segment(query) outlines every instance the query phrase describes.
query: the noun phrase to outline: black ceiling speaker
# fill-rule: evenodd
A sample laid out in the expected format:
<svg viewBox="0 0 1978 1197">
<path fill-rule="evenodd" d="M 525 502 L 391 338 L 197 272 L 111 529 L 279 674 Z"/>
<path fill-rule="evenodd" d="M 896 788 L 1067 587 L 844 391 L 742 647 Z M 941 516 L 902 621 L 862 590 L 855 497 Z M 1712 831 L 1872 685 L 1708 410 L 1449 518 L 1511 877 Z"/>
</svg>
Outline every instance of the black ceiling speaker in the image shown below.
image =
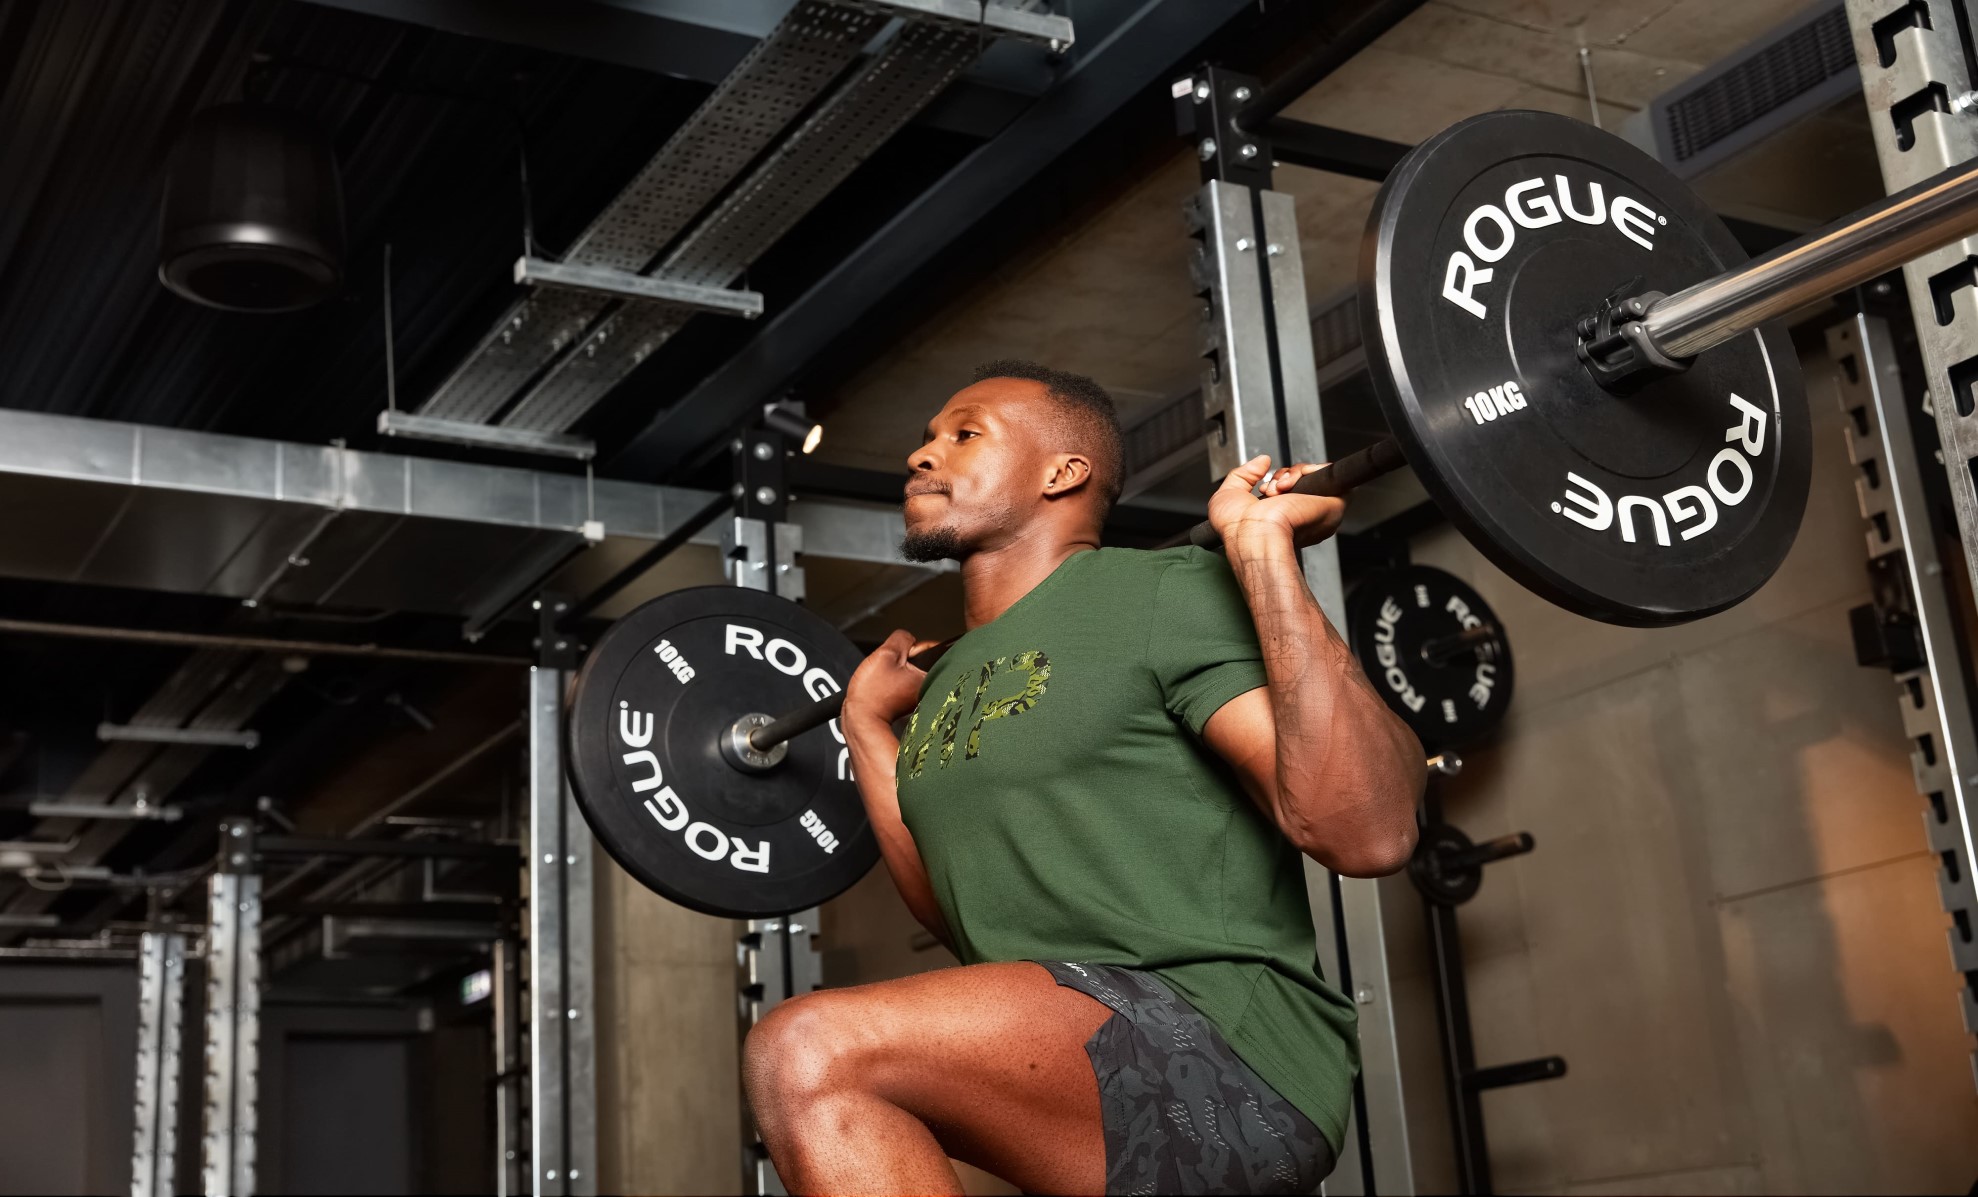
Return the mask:
<svg viewBox="0 0 1978 1197">
<path fill-rule="evenodd" d="M 176 149 L 167 176 L 162 212 L 159 277 L 171 291 L 201 304 L 234 311 L 281 312 L 308 307 L 333 293 L 341 280 L 344 232 L 342 192 L 335 159 L 328 141 L 318 130 L 294 115 L 262 104 L 240 103 L 209 108 L 197 114 Z"/>
</svg>

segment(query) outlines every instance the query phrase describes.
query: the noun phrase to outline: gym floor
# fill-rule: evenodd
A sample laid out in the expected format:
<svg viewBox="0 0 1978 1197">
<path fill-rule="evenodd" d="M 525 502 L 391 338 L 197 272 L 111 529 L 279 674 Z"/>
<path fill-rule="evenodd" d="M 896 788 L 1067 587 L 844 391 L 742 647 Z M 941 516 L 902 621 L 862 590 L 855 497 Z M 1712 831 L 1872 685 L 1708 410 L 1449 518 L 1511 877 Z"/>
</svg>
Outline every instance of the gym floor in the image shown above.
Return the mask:
<svg viewBox="0 0 1978 1197">
<path fill-rule="evenodd" d="M 1186 426 L 1138 462 L 1108 540 L 1146 548 L 1199 519 L 1212 477 L 1199 439 L 1200 311 L 1180 208 L 1201 187 L 1198 149 L 1173 134 L 1168 83 L 1207 59 L 1271 80 L 1367 15 L 1408 10 L 1283 114 L 1408 146 L 1483 110 L 1540 108 L 1641 138 L 1652 106 L 1773 34 L 1842 6 L 1830 0 L 1425 0 L 1045 0 L 1020 6 L 1075 22 L 1070 49 L 1004 39 L 852 168 L 824 172 L 731 282 L 763 297 L 760 319 L 696 314 L 558 431 L 594 443 L 594 459 L 381 433 L 380 413 L 418 413 L 510 313 L 517 247 L 555 260 L 636 178 L 793 0 L 571 0 L 550 10 L 381 0 L 27 1 L 0 10 L 0 418 L 38 412 L 74 435 L 112 422 L 527 473 L 537 506 L 451 535 L 459 511 L 319 516 L 35 474 L 26 424 L 1 424 L 0 520 L 0 1081 L 0 1193 L 142 1190 L 131 1163 L 142 932 L 183 928 L 198 953 L 221 818 L 250 818 L 266 836 L 459 839 L 512 852 L 531 832 L 524 678 L 544 650 L 532 595 L 596 596 L 585 635 L 661 593 L 730 581 L 718 525 L 650 562 L 660 532 L 577 531 L 609 485 L 636 485 L 665 532 L 735 481 L 727 444 L 767 403 L 795 400 L 824 441 L 789 464 L 790 520 L 829 511 L 838 540 L 807 524 L 804 602 L 866 649 L 900 626 L 934 639 L 962 631 L 958 575 L 899 561 L 889 499 L 928 416 L 981 362 L 1016 356 L 1091 375 L 1113 394 L 1130 435 Z M 1445 817 L 1475 840 L 1530 832 L 1533 852 L 1493 866 L 1461 914 L 1470 1031 L 1479 1065 L 1563 1056 L 1567 1074 L 1484 1097 L 1494 1187 L 1531 1194 L 1965 1192 L 1978 1176 L 1978 1094 L 1912 753 L 1891 671 L 1859 663 L 1849 613 L 1879 600 L 1828 334 L 1842 310 L 1825 302 L 1792 316 L 1814 426 L 1813 482 L 1798 540 L 1777 575 L 1746 603 L 1674 629 L 1624 629 L 1567 614 L 1509 580 L 1440 517 L 1407 470 L 1357 490 L 1343 534 L 1347 579 L 1398 553 L 1467 581 L 1494 609 L 1518 663 L 1509 717 L 1436 784 Z M 255 1192 L 482 1192 L 757 1192 L 737 1054 L 737 920 L 697 913 L 649 891 L 600 851 L 594 862 L 595 1175 L 546 1187 L 514 1158 L 517 1058 L 500 1063 L 501 973 L 527 918 L 509 861 L 338 860 L 270 871 Z M 340 283 L 317 304 L 277 315 L 202 308 L 158 282 L 160 209 L 169 163 L 194 114 L 247 93 L 309 118 L 338 159 L 345 212 Z M 1816 228 L 1885 194 L 1859 90 L 1775 119 L 1688 181 L 1726 219 L 1776 241 Z M 1341 456 L 1385 431 L 1337 316 L 1353 297 L 1375 180 L 1284 167 L 1273 185 L 1294 199 L 1330 449 Z M 1408 1192 L 1459 1192 L 1425 905 L 1405 872 L 1378 883 L 1403 1108 Z M 894 978 L 951 964 L 877 869 L 822 907 L 815 942 L 827 987 Z M 198 1069 L 186 1070 L 170 1190 L 205 1190 Z M 98 725 L 255 732 L 256 748 L 105 740 Z M 174 817 L 79 820 L 32 810 L 52 800 L 175 809 Z M 543 478 L 576 496 L 565 527 L 542 515 Z M 1948 576 L 1965 579 L 1954 526 L 1939 530 Z M 387 907 L 421 925 L 354 925 Z M 964 1167 L 971 1193 L 1016 1191 Z"/>
</svg>

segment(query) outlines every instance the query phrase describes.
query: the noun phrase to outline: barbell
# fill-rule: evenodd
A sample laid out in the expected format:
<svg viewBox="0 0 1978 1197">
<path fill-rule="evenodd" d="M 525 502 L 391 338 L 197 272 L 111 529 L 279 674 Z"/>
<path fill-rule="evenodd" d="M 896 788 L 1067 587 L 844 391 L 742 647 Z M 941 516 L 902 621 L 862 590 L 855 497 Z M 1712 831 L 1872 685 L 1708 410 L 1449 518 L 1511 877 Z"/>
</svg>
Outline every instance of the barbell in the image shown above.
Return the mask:
<svg viewBox="0 0 1978 1197">
<path fill-rule="evenodd" d="M 1393 435 L 1300 480 L 1296 492 L 1334 496 L 1409 464 L 1439 509 L 1487 557 L 1520 584 L 1565 608 L 1607 622 L 1642 626 L 1680 623 L 1723 610 L 1747 597 L 1776 572 L 1800 526 L 1810 471 L 1809 419 L 1797 359 L 1776 317 L 1870 279 L 1978 229 L 1978 163 L 1961 165 L 1749 262 L 1722 221 L 1660 163 L 1624 140 L 1557 114 L 1506 110 L 1466 119 L 1417 146 L 1392 170 L 1375 200 L 1363 249 L 1360 318 L 1374 389 Z M 1206 520 L 1178 539 L 1213 548 L 1218 538 Z"/>
<path fill-rule="evenodd" d="M 1630 144 L 1571 119 L 1538 112 L 1494 112 L 1462 121 L 1413 149 L 1389 176 L 1374 203 L 1363 254 L 1360 309 L 1370 374 L 1393 435 L 1301 479 L 1297 492 L 1336 495 L 1408 464 L 1450 521 L 1512 578 L 1565 608 L 1615 624 L 1675 624 L 1728 608 L 1769 579 L 1791 545 L 1804 509 L 1811 465 L 1809 422 L 1798 364 L 1777 317 L 1978 229 L 1978 166 L 1960 167 L 1750 262 L 1719 219 L 1678 178 Z M 815 613 L 764 592 L 719 585 L 669 593 L 627 614 L 602 635 L 573 682 L 566 735 L 572 791 L 601 844 L 638 880 L 677 902 L 717 916 L 756 917 L 800 911 L 847 889 L 879 858 L 837 718 L 859 650 Z M 1391 611 L 1389 650 L 1405 657 L 1384 693 L 1431 743 L 1457 742 L 1502 714 L 1510 681 L 1509 648 L 1474 592 L 1416 579 L 1404 592 L 1358 590 L 1348 633 L 1381 671 L 1380 598 L 1421 612 L 1408 623 Z M 1213 548 L 1218 539 L 1206 520 L 1180 539 Z M 1429 702 L 1421 678 L 1456 687 Z"/>
</svg>

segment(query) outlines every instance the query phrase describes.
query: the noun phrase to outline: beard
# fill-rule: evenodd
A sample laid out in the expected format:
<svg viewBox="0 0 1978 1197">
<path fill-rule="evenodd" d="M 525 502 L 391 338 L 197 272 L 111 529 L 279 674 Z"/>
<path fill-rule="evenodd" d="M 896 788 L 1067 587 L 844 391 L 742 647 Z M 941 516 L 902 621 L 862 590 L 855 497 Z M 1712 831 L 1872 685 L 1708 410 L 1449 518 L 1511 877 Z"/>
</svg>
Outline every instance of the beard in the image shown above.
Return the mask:
<svg viewBox="0 0 1978 1197">
<path fill-rule="evenodd" d="M 966 554 L 968 546 L 958 531 L 952 525 L 908 531 L 899 546 L 901 554 L 908 562 L 925 563 L 943 560 L 961 560 Z"/>
</svg>

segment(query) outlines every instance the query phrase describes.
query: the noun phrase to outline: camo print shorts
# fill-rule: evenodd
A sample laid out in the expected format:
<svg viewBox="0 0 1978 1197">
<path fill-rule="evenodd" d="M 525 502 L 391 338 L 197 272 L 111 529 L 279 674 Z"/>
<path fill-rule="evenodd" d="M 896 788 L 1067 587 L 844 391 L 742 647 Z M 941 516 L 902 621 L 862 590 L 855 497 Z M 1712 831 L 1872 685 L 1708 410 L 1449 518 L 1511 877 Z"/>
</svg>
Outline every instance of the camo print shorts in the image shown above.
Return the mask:
<svg viewBox="0 0 1978 1197">
<path fill-rule="evenodd" d="M 1106 1192 L 1116 1194 L 1313 1193 L 1335 1165 L 1331 1147 L 1315 1125 L 1242 1062 L 1213 1025 L 1154 974 L 1115 966 L 1038 961 L 1061 985 L 1085 993 L 1115 1011 L 1085 1045 L 1099 1084 L 1107 1158 Z"/>
</svg>

